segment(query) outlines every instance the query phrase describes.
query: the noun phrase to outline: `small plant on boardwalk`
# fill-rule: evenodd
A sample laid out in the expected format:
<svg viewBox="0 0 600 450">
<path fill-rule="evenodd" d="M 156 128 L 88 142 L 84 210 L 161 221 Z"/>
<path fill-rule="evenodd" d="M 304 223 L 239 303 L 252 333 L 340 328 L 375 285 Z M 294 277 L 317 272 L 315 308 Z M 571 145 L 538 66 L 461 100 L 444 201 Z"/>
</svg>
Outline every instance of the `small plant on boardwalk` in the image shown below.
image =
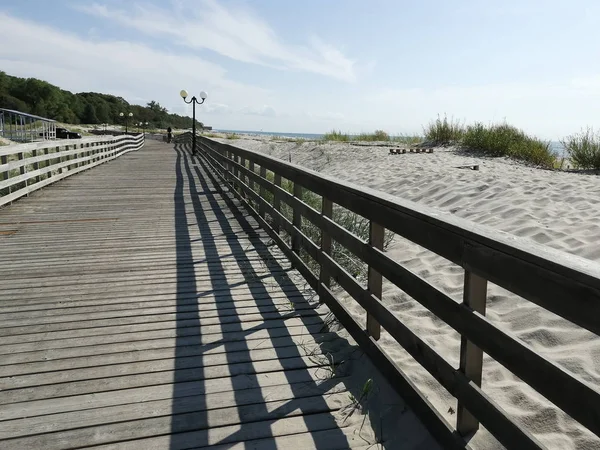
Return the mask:
<svg viewBox="0 0 600 450">
<path fill-rule="evenodd" d="M 363 385 L 359 396 L 357 399 L 353 394 L 349 394 L 350 405 L 346 406 L 348 410 L 344 419 L 344 423 L 357 410 L 363 410 L 367 403 L 372 392 L 374 387 L 374 383 L 371 377 Z"/>
<path fill-rule="evenodd" d="M 350 138 L 348 134 L 337 130 L 332 130 L 332 131 L 323 135 L 323 140 L 326 141 L 333 141 L 346 142 L 350 141 Z"/>
<path fill-rule="evenodd" d="M 225 139 L 231 140 L 240 139 L 240 136 L 236 133 L 228 133 L 225 137 L 227 138 Z"/>
<path fill-rule="evenodd" d="M 437 119 L 429 123 L 423 130 L 426 140 L 437 145 L 450 144 L 460 141 L 464 133 L 464 127 L 460 122 L 448 117 L 444 115 L 443 119 L 438 115 Z"/>
<path fill-rule="evenodd" d="M 561 140 L 561 144 L 565 147 L 571 161 L 575 167 L 583 169 L 600 169 L 600 132 L 594 132 L 593 128 L 588 127 L 580 132 Z"/>
<path fill-rule="evenodd" d="M 554 168 L 556 158 L 550 147 L 550 143 L 542 141 L 534 137 L 529 136 L 519 129 L 506 123 L 489 125 L 487 126 L 481 123 L 476 123 L 473 125 L 468 126 L 461 141 L 461 145 L 465 148 L 473 152 L 477 152 L 492 156 L 506 156 L 532 163 L 541 166 L 549 168 Z"/>
</svg>

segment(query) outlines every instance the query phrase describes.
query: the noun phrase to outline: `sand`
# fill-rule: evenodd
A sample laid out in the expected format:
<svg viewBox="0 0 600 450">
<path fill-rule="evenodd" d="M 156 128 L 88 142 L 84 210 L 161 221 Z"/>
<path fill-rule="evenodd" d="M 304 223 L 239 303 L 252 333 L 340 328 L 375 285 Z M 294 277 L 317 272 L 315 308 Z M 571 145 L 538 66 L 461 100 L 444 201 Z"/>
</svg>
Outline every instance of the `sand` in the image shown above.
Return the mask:
<svg viewBox="0 0 600 450">
<path fill-rule="evenodd" d="M 267 154 L 330 175 L 452 213 L 459 217 L 595 261 L 600 262 L 600 176 L 568 172 L 556 172 L 535 168 L 508 159 L 474 157 L 454 149 L 435 148 L 434 153 L 389 155 L 389 145 L 356 145 L 307 141 L 302 143 L 266 137 L 243 137 L 225 142 Z M 526 342 L 541 354 L 600 389 L 600 338 L 537 306 L 495 285 L 488 287 L 487 317 L 495 324 Z M 600 439 L 572 419 L 488 356 L 484 359 L 483 390 L 515 419 L 550 449 L 600 449 Z M 385 282 L 383 300 L 403 322 L 427 342 L 454 367 L 458 367 L 460 340 L 459 335 L 396 287 Z M 397 236 L 387 254 L 457 300 L 461 301 L 464 270 L 444 259 Z M 382 345 L 449 421 L 455 423 L 456 401 L 385 332 L 381 340 Z M 474 448 L 493 449 L 503 447 L 483 428 L 472 441 Z M 345 303 L 358 318 L 364 321 L 364 310 L 355 302 L 346 298 Z M 472 164 L 480 165 L 478 171 L 455 167 Z"/>
</svg>

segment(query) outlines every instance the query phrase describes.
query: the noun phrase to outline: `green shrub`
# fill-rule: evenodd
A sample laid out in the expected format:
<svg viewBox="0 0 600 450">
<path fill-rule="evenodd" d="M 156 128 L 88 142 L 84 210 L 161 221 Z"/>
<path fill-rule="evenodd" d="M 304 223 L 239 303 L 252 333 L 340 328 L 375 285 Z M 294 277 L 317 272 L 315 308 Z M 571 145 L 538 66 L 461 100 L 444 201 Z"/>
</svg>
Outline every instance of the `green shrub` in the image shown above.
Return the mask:
<svg viewBox="0 0 600 450">
<path fill-rule="evenodd" d="M 362 133 L 354 138 L 358 141 L 369 141 L 373 142 L 378 141 L 390 141 L 391 139 L 388 133 L 382 130 L 377 130 L 374 132 L 369 134 L 367 133 Z"/>
<path fill-rule="evenodd" d="M 425 140 L 422 136 L 398 135 L 400 136 L 394 136 L 391 140 L 398 143 L 408 145 L 413 145 L 421 143 Z"/>
<path fill-rule="evenodd" d="M 594 132 L 593 128 L 588 127 L 587 129 L 583 130 L 579 133 L 570 136 L 560 141 L 565 148 L 573 165 L 578 168 L 587 169 L 600 169 L 600 133 Z"/>
<path fill-rule="evenodd" d="M 464 131 L 464 126 L 459 122 L 451 118 L 450 120 L 445 114 L 442 120 L 438 114 L 437 120 L 430 122 L 423 130 L 426 140 L 438 145 L 454 143 L 458 141 L 462 138 Z"/>
<path fill-rule="evenodd" d="M 325 141 L 336 141 L 347 142 L 350 140 L 349 135 L 337 130 L 332 130 L 331 132 L 324 134 L 323 139 Z"/>
<path fill-rule="evenodd" d="M 491 156 L 506 156 L 532 163 L 538 165 L 550 168 L 554 167 L 556 158 L 550 148 L 550 143 L 542 141 L 534 137 L 528 136 L 521 130 L 513 126 L 506 124 L 494 124 L 487 126 L 479 122 L 467 127 L 460 142 L 463 147 L 468 150 L 485 154 Z"/>
<path fill-rule="evenodd" d="M 239 139 L 240 139 L 240 136 L 238 134 L 234 133 L 230 133 L 226 135 L 226 139 L 232 140 Z"/>
</svg>

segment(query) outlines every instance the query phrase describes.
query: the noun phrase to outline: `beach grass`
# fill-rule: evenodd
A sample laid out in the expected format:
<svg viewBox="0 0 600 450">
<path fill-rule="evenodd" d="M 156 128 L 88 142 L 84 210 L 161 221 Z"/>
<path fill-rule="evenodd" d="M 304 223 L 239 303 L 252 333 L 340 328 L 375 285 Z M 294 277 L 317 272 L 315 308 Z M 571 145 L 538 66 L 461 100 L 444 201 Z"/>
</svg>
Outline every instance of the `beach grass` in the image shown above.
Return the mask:
<svg viewBox="0 0 600 450">
<path fill-rule="evenodd" d="M 331 132 L 327 133 L 324 134 L 322 140 L 326 141 L 349 142 L 351 140 L 349 134 L 336 130 L 332 130 Z"/>
<path fill-rule="evenodd" d="M 372 133 L 362 133 L 354 137 L 354 140 L 359 141 L 375 142 L 386 141 L 391 141 L 390 135 L 386 132 L 382 130 L 376 130 Z"/>
<path fill-rule="evenodd" d="M 446 114 L 442 119 L 438 114 L 437 119 L 431 122 L 423 128 L 423 130 L 426 140 L 436 145 L 442 145 L 455 143 L 461 140 L 465 131 L 464 126 L 462 123 L 452 118 L 449 119 Z"/>
<path fill-rule="evenodd" d="M 422 136 L 412 135 L 400 135 L 396 136 L 392 136 L 391 141 L 396 143 L 408 145 L 415 145 L 423 142 L 426 139 Z"/>
<path fill-rule="evenodd" d="M 484 154 L 489 156 L 502 157 L 506 156 L 544 167 L 555 168 L 556 158 L 550 147 L 550 143 L 528 135 L 524 131 L 505 123 L 487 125 L 478 122 L 463 129 L 459 143 L 463 148 L 472 152 Z"/>
<path fill-rule="evenodd" d="M 236 133 L 227 133 L 225 137 L 226 139 L 231 140 L 240 139 L 240 136 Z"/>
<path fill-rule="evenodd" d="M 578 133 L 571 135 L 560 141 L 565 148 L 569 156 L 571 163 L 576 167 L 582 169 L 600 169 L 600 132 L 595 132 L 593 128 L 589 127 Z"/>
</svg>

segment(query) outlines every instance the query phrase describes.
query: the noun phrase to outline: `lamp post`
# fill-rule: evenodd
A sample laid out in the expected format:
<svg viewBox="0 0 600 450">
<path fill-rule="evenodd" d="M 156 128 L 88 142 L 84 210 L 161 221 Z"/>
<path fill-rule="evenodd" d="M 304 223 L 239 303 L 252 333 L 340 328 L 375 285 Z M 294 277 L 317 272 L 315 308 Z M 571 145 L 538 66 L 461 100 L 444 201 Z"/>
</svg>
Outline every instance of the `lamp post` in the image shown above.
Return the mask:
<svg viewBox="0 0 600 450">
<path fill-rule="evenodd" d="M 126 114 L 122 112 L 118 115 L 122 118 L 125 118 L 125 128 L 126 126 L 125 133 L 129 132 L 128 131 L 128 120 L 133 117 L 133 113 L 131 112 L 130 112 L 127 114 Z"/>
<path fill-rule="evenodd" d="M 196 104 L 203 104 L 207 97 L 207 93 L 205 91 L 201 91 L 200 94 L 201 102 L 194 96 L 188 101 L 186 100 L 188 96 L 188 92 L 185 90 L 181 90 L 180 95 L 186 104 L 193 104 L 193 122 L 192 126 L 193 130 L 192 151 L 194 154 L 196 151 L 196 129 L 195 108 Z"/>
</svg>

